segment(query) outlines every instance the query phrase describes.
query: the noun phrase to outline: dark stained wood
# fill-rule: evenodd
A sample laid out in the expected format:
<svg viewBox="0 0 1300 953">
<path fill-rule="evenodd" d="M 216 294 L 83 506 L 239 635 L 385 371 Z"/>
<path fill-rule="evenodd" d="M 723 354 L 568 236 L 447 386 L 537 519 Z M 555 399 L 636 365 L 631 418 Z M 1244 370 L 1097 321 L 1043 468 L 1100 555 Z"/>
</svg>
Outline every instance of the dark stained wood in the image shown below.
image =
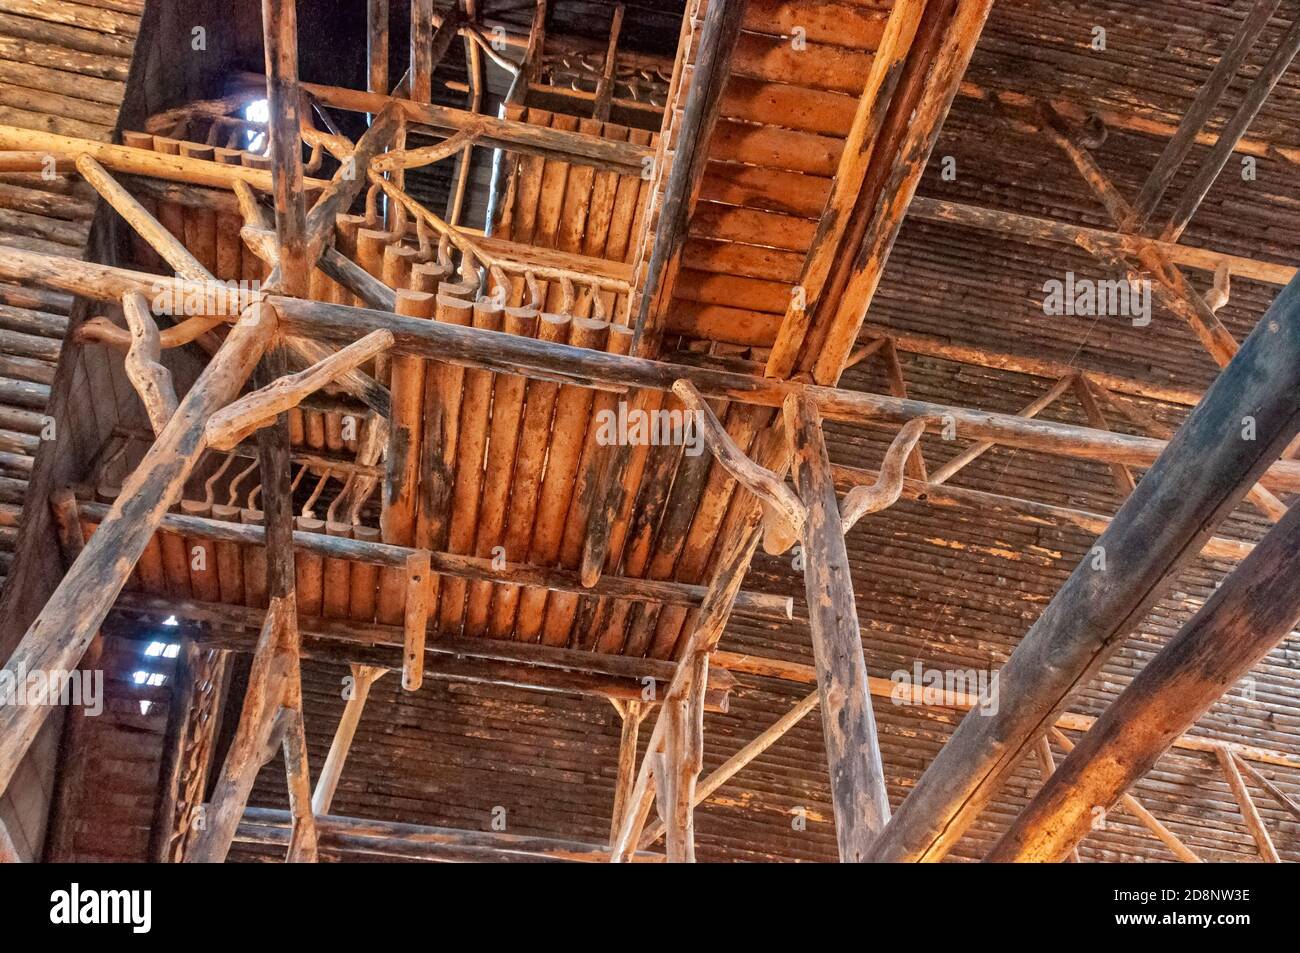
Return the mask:
<svg viewBox="0 0 1300 953">
<path fill-rule="evenodd" d="M 1300 428 L 1300 372 L 1295 363 L 1300 353 L 1300 280 L 1284 290 L 1105 531 L 1033 625 L 1000 672 L 998 712 L 968 715 L 919 781 L 871 850 L 875 860 L 938 859 L 949 849 L 1077 688 L 1095 672 L 1164 591 L 1170 575 L 1201 547 L 1217 523 L 1238 504 L 1264 468 L 1288 445 Z M 1246 417 L 1254 421 L 1256 440 L 1241 439 Z"/>
<path fill-rule="evenodd" d="M 296 296 L 306 296 L 311 265 L 308 256 L 307 218 L 303 182 L 304 178 L 300 134 L 302 101 L 298 84 L 297 30 L 296 0 L 262 0 L 269 119 L 268 134 L 271 141 L 277 239 L 284 291 Z"/>
<path fill-rule="evenodd" d="M 1106 710 L 989 853 L 989 861 L 1057 860 L 1091 830 L 1095 808 L 1109 809 L 1129 787 L 1153 767 L 1158 758 L 1226 692 L 1300 623 L 1300 509 L 1293 508 L 1221 585 L 1191 621 L 1150 661 Z"/>
<path fill-rule="evenodd" d="M 792 440 L 795 484 L 808 512 L 803 532 L 804 577 L 822 712 L 824 737 L 831 780 L 831 792 L 841 862 L 862 862 L 872 841 L 889 819 L 890 812 L 848 560 L 834 483 L 816 408 L 806 399 L 790 398 L 785 405 L 785 421 Z"/>
</svg>

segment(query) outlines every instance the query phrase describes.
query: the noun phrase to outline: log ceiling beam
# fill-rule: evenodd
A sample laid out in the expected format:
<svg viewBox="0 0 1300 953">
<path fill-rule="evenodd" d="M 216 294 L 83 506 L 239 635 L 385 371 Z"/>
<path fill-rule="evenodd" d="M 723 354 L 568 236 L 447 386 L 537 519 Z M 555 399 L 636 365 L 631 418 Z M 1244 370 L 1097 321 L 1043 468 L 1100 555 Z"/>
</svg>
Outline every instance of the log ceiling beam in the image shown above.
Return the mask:
<svg viewBox="0 0 1300 953">
<path fill-rule="evenodd" d="M 648 215 L 637 258 L 634 352 L 639 355 L 650 353 L 661 320 L 670 302 L 675 273 L 708 160 L 709 143 L 720 112 L 723 88 L 728 80 L 747 0 L 709 0 L 699 27 L 698 47 L 694 46 L 685 23 L 679 56 L 687 57 L 695 51 L 679 122 L 660 135 L 658 153 L 654 160 L 656 210 Z M 686 64 L 681 63 L 677 83 L 687 83 Z"/>
<path fill-rule="evenodd" d="M 1300 17 L 1296 17 L 1281 38 L 1273 53 L 1247 88 L 1238 107 L 1224 127 L 1218 140 L 1191 181 L 1186 185 L 1176 201 L 1174 209 L 1161 232 L 1162 240 L 1176 242 L 1182 234 L 1266 100 L 1300 50 Z"/>
<path fill-rule="evenodd" d="M 430 565 L 433 573 L 466 579 L 499 582 L 550 589 L 556 591 L 655 601 L 692 608 L 700 608 L 709 589 L 705 586 L 671 581 L 604 575 L 594 588 L 583 587 L 575 572 L 512 562 L 494 566 L 491 559 L 446 552 L 431 552 Z M 408 547 L 295 530 L 292 541 L 295 550 L 324 558 L 366 563 L 394 569 L 404 569 L 418 550 Z M 266 545 L 266 530 L 261 526 L 168 512 L 162 519 L 160 527 L 190 538 L 252 546 Z M 744 612 L 779 620 L 791 619 L 794 601 L 789 597 L 745 590 L 737 594 L 737 608 Z M 103 503 L 80 502 L 77 510 L 83 518 L 99 525 L 112 509 Z"/>
<path fill-rule="evenodd" d="M 655 699 L 662 700 L 677 669 L 672 662 L 616 656 L 530 644 L 471 638 L 446 637 L 425 642 L 425 676 L 430 678 L 519 687 L 538 691 L 597 696 L 620 701 L 642 701 L 648 685 L 654 683 Z M 126 591 L 116 603 L 115 615 L 132 621 L 139 616 L 163 619 L 171 615 L 197 624 L 190 635 L 197 645 L 246 653 L 254 650 L 258 611 L 224 604 L 150 596 Z M 298 625 L 304 637 L 303 658 L 339 664 L 398 670 L 403 665 L 404 631 L 402 626 L 334 619 L 301 617 Z M 722 669 L 710 673 L 704 702 L 709 711 L 725 711 L 735 679 Z M 137 638 L 129 627 L 121 634 Z"/>
<path fill-rule="evenodd" d="M 1221 367 L 1226 366 L 1238 350 L 1238 343 L 1207 303 L 1165 254 L 1150 246 L 1141 249 L 1136 256 L 1139 264 L 1113 256 L 1103 248 L 1096 248 L 1081 240 L 1081 245 L 1093 253 L 1098 259 L 1128 272 L 1130 281 L 1140 281 L 1149 273 L 1155 279 L 1157 296 L 1167 308 L 1187 321 L 1214 362 Z M 1105 207 L 1117 226 L 1133 218 L 1134 209 L 1102 170 L 1090 152 L 1066 130 L 1060 117 L 1048 110 L 1043 128 L 1053 142 L 1067 154 L 1082 177 Z M 1246 496 L 1269 519 L 1276 521 L 1285 512 L 1286 506 L 1266 488 L 1255 485 Z M 1106 429 L 1103 414 L 1092 399 L 1089 382 L 1079 378 L 1076 389 L 1090 425 Z M 1119 464 L 1111 464 L 1120 495 L 1131 492 L 1134 478 Z"/>
<path fill-rule="evenodd" d="M 543 860 L 596 863 L 608 861 L 611 852 L 604 846 L 529 835 L 452 829 L 402 823 L 328 815 L 318 818 L 323 847 L 330 852 L 375 855 L 404 860 L 472 861 Z M 283 810 L 251 807 L 245 814 L 235 838 L 242 843 L 284 847 L 289 841 L 289 814 Z M 662 863 L 665 858 L 661 854 L 637 852 L 628 859 L 637 863 Z"/>
<path fill-rule="evenodd" d="M 1213 273 L 1225 264 L 1233 276 L 1281 286 L 1288 284 L 1297 275 L 1296 267 L 1257 260 L 1190 246 L 1013 212 L 970 205 L 941 199 L 918 196 L 909 208 L 909 216 L 923 221 L 952 224 L 1019 236 L 1027 239 L 1049 241 L 1078 246 L 1084 239 L 1118 254 L 1135 254 L 1148 247 L 1165 255 L 1175 264 Z"/>
<path fill-rule="evenodd" d="M 1153 168 L 1140 190 L 1131 213 L 1122 223 L 1123 231 L 1142 232 L 1195 144 L 1256 41 L 1280 5 L 1281 0 L 1257 0 L 1221 56 Z M 1237 141 L 1230 141 L 1233 149 L 1237 148 Z"/>
<path fill-rule="evenodd" d="M 865 218 L 862 235 L 853 239 L 846 254 L 839 255 L 811 323 L 801 366 L 818 384 L 833 385 L 839 380 L 880 282 L 891 251 L 930 154 L 991 9 L 992 0 L 931 0 L 921 23 L 877 143 L 873 150 L 863 190 Z"/>
<path fill-rule="evenodd" d="M 1108 810 L 1130 786 L 1152 768 L 1158 758 L 1227 691 L 1300 623 L 1300 508 L 1292 509 L 1222 584 L 1200 610 L 1142 670 L 1105 711 L 994 847 L 989 860 L 1052 860 L 1068 850 L 1089 832 L 1095 806 Z M 1255 812 L 1227 748 L 1215 751 L 1266 858 L 1277 860 Z"/>
<path fill-rule="evenodd" d="M 1263 469 L 1286 447 L 1300 427 L 1300 281 L 1285 289 L 1125 504 L 1095 546 L 1067 580 L 1001 669 L 998 713 L 968 713 L 871 849 L 875 860 L 938 860 L 951 848 L 1075 691 L 1089 680 L 1164 591 L 1168 578 L 1199 549 L 1215 525 L 1238 504 Z M 1241 421 L 1248 416 L 1257 421 L 1257 441 L 1241 440 Z M 1097 573 L 1123 581 L 1124 585 L 1097 585 Z"/>
<path fill-rule="evenodd" d="M 720 668 L 735 673 L 778 679 L 801 685 L 816 684 L 816 669 L 804 663 L 719 650 L 713 653 L 711 660 L 715 671 Z M 1172 747 L 1214 759 L 1220 746 L 1225 746 L 1238 758 L 1251 763 L 1300 771 L 1300 756 L 1272 749 L 1219 740 L 1199 734 L 1183 734 L 1174 740 Z M 1083 733 L 1091 729 L 1098 719 L 1092 716 L 1065 712 L 1056 721 L 1054 730 Z M 892 698 L 899 687 L 888 679 L 872 676 L 870 680 L 870 691 L 875 698 Z M 969 710 L 980 704 L 976 695 L 957 693 L 946 707 L 961 711 Z M 914 704 L 923 704 L 923 687 L 913 687 Z"/>
<path fill-rule="evenodd" d="M 765 407 L 779 407 L 791 392 L 807 391 L 825 419 L 893 428 L 917 418 L 951 418 L 959 436 L 1069 457 L 1150 468 L 1168 444 L 1164 440 L 1104 432 L 1085 427 L 855 391 L 758 378 L 748 374 L 649 360 L 491 332 L 481 329 L 407 318 L 387 312 L 269 295 L 267 302 L 278 312 L 286 334 L 344 345 L 380 328 L 394 332 L 396 352 L 556 382 L 623 392 L 632 387 L 669 391 L 678 379 L 689 380 L 705 397 L 739 401 Z M 157 276 L 15 249 L 0 249 L 0 279 L 83 295 L 98 300 L 112 300 L 132 289 L 150 293 Z M 1283 459 L 1267 469 L 1262 482 L 1272 490 L 1300 491 L 1300 463 Z M 179 287 L 187 294 L 225 291 L 182 282 Z"/>
<path fill-rule="evenodd" d="M 805 258 L 797 287 L 802 294 L 793 295 L 765 369 L 766 376 L 786 379 L 796 368 L 813 318 L 841 255 L 852 255 L 852 245 L 861 242 L 867 219 L 866 210 L 857 206 L 865 199 L 866 178 L 892 98 L 904 71 L 904 67 L 928 0 L 899 0 L 893 4 L 844 145 L 828 199 L 811 246 Z"/>
<path fill-rule="evenodd" d="M 616 142 L 588 134 L 541 127 L 526 122 L 503 119 L 470 111 L 338 87 L 302 82 L 300 87 L 326 106 L 354 112 L 377 113 L 390 103 L 396 103 L 411 127 L 424 127 L 444 136 L 465 129 L 481 129 L 480 144 L 487 148 L 500 148 L 638 176 L 642 174 L 643 160 L 654 155 L 653 150 L 627 142 Z M 238 80 L 245 85 L 260 85 L 266 80 L 258 74 L 239 74 Z"/>
</svg>

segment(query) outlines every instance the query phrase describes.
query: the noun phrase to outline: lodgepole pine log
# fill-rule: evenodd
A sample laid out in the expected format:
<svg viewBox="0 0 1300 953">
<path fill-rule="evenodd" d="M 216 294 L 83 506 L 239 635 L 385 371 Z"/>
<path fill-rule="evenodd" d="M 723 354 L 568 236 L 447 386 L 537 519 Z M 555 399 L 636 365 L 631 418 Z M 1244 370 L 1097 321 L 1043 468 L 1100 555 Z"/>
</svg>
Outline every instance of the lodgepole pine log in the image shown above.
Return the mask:
<svg viewBox="0 0 1300 953">
<path fill-rule="evenodd" d="M 662 697 L 676 670 L 674 663 L 490 639 L 446 637 L 426 642 L 426 677 L 477 683 L 525 687 L 539 691 L 588 695 L 620 700 L 643 700 L 649 683 L 655 682 L 655 698 Z M 346 619 L 300 617 L 298 625 L 305 638 L 303 656 L 334 665 L 365 665 L 393 670 L 401 668 L 404 627 Z M 125 592 L 115 607 L 115 614 L 123 618 L 141 616 L 164 619 L 172 615 L 208 624 L 195 638 L 203 646 L 244 653 L 255 650 L 256 633 L 263 614 L 257 610 L 222 604 Z M 728 672 L 712 669 L 705 699 L 708 711 L 725 712 L 735 680 Z M 138 636 L 138 630 L 126 632 L 127 637 Z"/>
<path fill-rule="evenodd" d="M 1240 502 L 1249 487 L 1300 430 L 1300 279 L 1284 289 L 1092 549 L 1068 579 L 1001 669 L 999 712 L 968 715 L 913 789 L 871 851 L 874 860 L 938 860 L 950 849 L 1038 736 L 1051 724 L 1071 694 L 1101 666 L 1164 591 L 1167 579 L 1206 542 L 1215 525 Z M 1255 439 L 1243 439 L 1247 422 Z"/>
<path fill-rule="evenodd" d="M 1200 135 L 1260 34 L 1280 5 L 1280 0 L 1257 0 L 1219 59 L 1209 77 L 1199 91 L 1194 102 L 1181 121 L 1174 136 L 1170 138 L 1134 202 L 1131 212 L 1121 224 L 1126 232 L 1142 232 Z"/>
<path fill-rule="evenodd" d="M 622 720 L 619 752 L 616 773 L 616 785 L 612 813 L 610 841 L 611 845 L 618 835 L 618 827 L 627 809 L 628 799 L 636 779 L 637 761 L 637 747 L 640 725 L 647 713 L 642 702 L 635 700 L 615 704 Z"/>
<path fill-rule="evenodd" d="M 1045 218 L 921 196 L 914 199 L 909 209 L 910 217 L 932 222 L 954 224 L 978 229 L 1073 245 L 1083 240 L 1116 253 L 1132 253 L 1142 247 L 1152 247 L 1174 264 L 1211 272 L 1226 263 L 1234 276 L 1277 285 L 1286 285 L 1297 274 L 1294 266 L 1278 264 L 1155 239 L 1147 239 Z"/>
<path fill-rule="evenodd" d="M 1216 753 L 1225 777 L 1244 818 L 1248 829 L 1255 841 L 1262 857 L 1266 863 L 1281 863 L 1280 858 L 1240 772 L 1230 753 L 1224 748 L 1220 748 Z"/>
<path fill-rule="evenodd" d="M 237 393 L 273 333 L 276 322 L 273 311 L 257 303 L 245 311 L 138 466 L 127 478 L 109 513 L 6 663 L 10 671 L 58 670 L 73 671 L 170 505 L 179 495 L 203 448 L 203 428 L 208 416 Z M 6 787 L 50 709 L 43 706 L 0 706 L 0 791 Z"/>
<path fill-rule="evenodd" d="M 304 193 L 300 111 L 302 102 L 298 81 L 296 0 L 262 0 L 262 14 L 268 106 L 268 134 L 271 145 L 273 188 L 279 264 L 283 290 L 296 297 L 306 297 L 313 262 L 308 258 L 307 218 Z"/>
<path fill-rule="evenodd" d="M 380 856 L 406 860 L 501 861 L 535 858 L 574 862 L 605 862 L 609 856 L 608 849 L 598 845 L 502 832 L 471 831 L 330 815 L 320 818 L 322 837 L 327 849 L 333 852 Z M 289 819 L 283 810 L 250 807 L 236 837 L 240 842 L 280 846 L 287 841 L 285 829 Z M 638 863 L 661 863 L 665 859 L 659 854 L 637 853 L 631 860 Z"/>
<path fill-rule="evenodd" d="M 1233 153 L 1239 141 L 1243 138 L 1271 92 L 1300 50 L 1300 17 L 1296 17 L 1280 39 L 1277 46 L 1267 62 L 1251 82 L 1237 109 L 1221 131 L 1220 137 L 1191 182 L 1187 184 L 1175 204 L 1175 208 L 1161 234 L 1163 241 L 1177 242 Z"/>
<path fill-rule="evenodd" d="M 892 6 L 840 157 L 826 207 L 800 273 L 798 285 L 804 294 L 789 303 L 766 367 L 767 376 L 785 378 L 795 369 L 806 335 L 824 289 L 839 257 L 851 255 L 854 245 L 860 242 L 869 217 L 861 212 L 854 214 L 883 124 L 926 5 L 926 0 L 896 0 Z"/>
<path fill-rule="evenodd" d="M 555 591 L 655 601 L 697 609 L 709 590 L 703 585 L 609 575 L 602 576 L 595 590 L 586 590 L 573 571 L 543 568 L 520 563 L 494 564 L 492 559 L 442 552 L 430 553 L 431 571 L 441 575 L 549 589 Z M 418 550 L 366 540 L 295 531 L 292 542 L 296 550 L 329 559 L 407 570 Z M 264 527 L 171 513 L 164 515 L 161 527 L 186 537 L 259 548 L 266 543 Z M 750 591 L 738 592 L 735 606 L 742 611 L 774 619 L 790 620 L 793 606 L 791 597 Z M 104 504 L 84 502 L 77 505 L 81 517 L 96 523 L 103 521 L 111 509 Z M 332 459 L 295 455 L 302 462 L 326 468 L 338 465 Z"/>
<path fill-rule="evenodd" d="M 283 648 L 285 617 L 293 608 L 283 597 L 272 597 L 253 658 L 237 731 L 229 749 L 201 829 L 184 859 L 185 863 L 218 863 L 224 861 L 258 772 L 274 753 L 273 735 L 289 675 L 291 660 Z"/>
<path fill-rule="evenodd" d="M 277 378 L 267 386 L 244 396 L 216 412 L 209 420 L 205 431 L 208 444 L 215 450 L 228 451 L 259 429 L 273 424 L 277 416 L 298 405 L 307 397 L 334 381 L 342 375 L 357 368 L 392 346 L 393 338 L 390 332 L 379 330 L 331 354 L 316 364 L 294 375 Z"/>
<path fill-rule="evenodd" d="M 1183 862 L 1200 863 L 1200 857 L 1189 849 L 1132 795 L 1126 793 L 1120 797 L 1120 804 L 1160 840 Z M 1074 749 L 1074 745 L 1058 727 L 1053 727 L 1050 732 L 1052 739 L 1056 741 L 1067 755 Z M 1050 744 L 1045 737 L 1041 742 L 1050 750 Z"/>
<path fill-rule="evenodd" d="M 647 388 L 670 390 L 677 379 L 689 380 L 707 398 L 721 398 L 777 407 L 793 392 L 806 392 L 815 402 L 823 418 L 881 426 L 901 424 L 918 417 L 951 418 L 961 436 L 1067 456 L 1150 467 L 1167 445 L 1163 440 L 1102 431 L 1072 425 L 889 396 L 779 381 L 740 373 L 654 361 L 453 325 L 438 321 L 422 321 L 371 310 L 271 296 L 287 333 L 343 345 L 379 327 L 394 331 L 396 351 L 461 365 L 524 375 L 532 378 L 604 389 Z M 1287 460 L 1273 464 L 1263 482 L 1274 489 L 1300 490 L 1300 463 Z M 10 255 L 23 261 L 43 261 L 46 256 L 0 250 L 0 277 L 6 273 L 5 262 Z"/>
<path fill-rule="evenodd" d="M 819 418 L 812 401 L 791 396 L 784 407 L 786 424 L 792 440 L 795 483 L 809 514 L 802 533 L 805 561 L 804 576 L 820 697 L 840 862 L 859 862 L 864 860 L 871 841 L 889 820 L 890 812 L 841 518 Z"/>
<path fill-rule="evenodd" d="M 1268 792 L 1277 802 L 1281 806 L 1294 816 L 1300 819 L 1300 805 L 1251 764 L 1235 752 L 1230 752 L 1234 762 L 1240 770 Z"/>
<path fill-rule="evenodd" d="M 962 436 L 1070 457 L 1150 467 L 1165 448 L 1167 441 L 954 406 L 825 387 L 807 386 L 744 374 L 642 359 L 434 322 L 409 319 L 388 312 L 274 296 L 270 298 L 290 333 L 345 345 L 376 329 L 392 330 L 398 351 L 441 361 L 620 392 L 632 387 L 668 391 L 677 379 L 689 379 L 704 396 L 778 407 L 790 392 L 804 390 L 814 398 L 823 417 L 846 422 L 897 426 L 917 417 L 951 417 Z M 151 293 L 158 276 L 10 248 L 0 248 L 0 279 L 114 302 L 130 289 Z M 1283 459 L 1269 468 L 1263 482 L 1273 490 L 1300 491 L 1300 462 Z M 379 394 L 363 389 L 362 400 L 387 415 L 387 391 L 378 387 Z M 312 361 L 329 353 L 321 343 L 298 336 L 290 344 L 313 347 Z M 186 282 L 180 287 L 187 296 L 210 288 L 217 295 L 225 289 Z"/>
<path fill-rule="evenodd" d="M 1109 809 L 1201 715 L 1300 623 L 1300 508 L 1292 508 L 1213 594 L 1203 607 L 1133 680 L 1076 745 L 1049 784 L 1038 793 L 987 857 L 999 861 L 1049 859 L 1067 850 L 1088 832 L 1093 808 Z"/>
<path fill-rule="evenodd" d="M 175 271 L 184 278 L 199 281 L 211 280 L 213 276 L 190 252 L 182 242 L 162 225 L 138 200 L 110 175 L 96 159 L 86 153 L 77 157 L 76 164 L 78 172 Z"/>
<path fill-rule="evenodd" d="M 386 669 L 354 664 L 351 668 L 353 681 L 351 691 L 333 738 L 326 760 L 323 765 L 311 801 L 312 812 L 316 815 L 328 814 L 350 750 L 351 745 L 373 683 L 387 673 Z"/>
<path fill-rule="evenodd" d="M 337 216 L 348 213 L 354 200 L 367 181 L 366 172 L 376 157 L 385 151 L 394 141 L 401 125 L 401 112 L 395 104 L 389 104 L 373 120 L 370 126 L 357 142 L 349 157 L 341 161 L 340 167 L 328 185 L 320 194 L 307 216 L 306 259 L 308 263 L 317 261 L 334 233 Z"/>
<path fill-rule="evenodd" d="M 144 405 L 155 436 L 161 433 L 175 412 L 178 404 L 170 372 L 161 362 L 161 340 L 159 330 L 150 311 L 148 301 L 139 292 L 130 292 L 122 299 L 123 312 L 130 330 L 131 342 L 125 361 L 125 369 L 128 377 Z"/>
<path fill-rule="evenodd" d="M 1038 737 L 1034 750 L 1038 760 L 1041 780 L 1045 782 L 1055 772 L 1056 762 L 1048 739 L 1046 735 Z M 1067 862 L 1077 863 L 1081 862 L 1076 848 L 1066 858 Z"/>
<path fill-rule="evenodd" d="M 267 567 L 267 592 L 273 606 L 280 603 L 283 607 L 278 636 L 274 651 L 285 667 L 284 687 L 277 701 L 284 716 L 283 752 L 293 824 L 286 862 L 313 862 L 318 859 L 316 830 L 311 805 L 311 793 L 301 691 L 301 635 L 298 623 L 297 569 L 293 543 L 293 489 L 290 477 L 290 441 L 288 415 L 280 412 L 272 425 L 258 434 L 259 464 L 263 479 L 263 502 Z M 267 388 L 283 377 L 287 367 L 286 348 L 278 346 L 269 349 L 258 370 L 258 383 Z M 248 793 L 245 789 L 236 818 L 246 804 Z M 230 838 L 225 834 L 221 860 L 229 847 Z"/>
<path fill-rule="evenodd" d="M 387 94 L 389 87 L 389 47 L 390 37 L 389 14 L 389 0 L 367 0 L 367 88 L 370 93 Z"/>
<path fill-rule="evenodd" d="M 705 11 L 693 70 L 680 123 L 675 134 L 676 147 L 660 207 L 659 222 L 646 266 L 645 277 L 638 290 L 638 312 L 634 322 L 635 334 L 632 353 L 645 354 L 643 339 L 659 318 L 658 312 L 665 304 L 660 293 L 668 278 L 674 271 L 687 237 L 688 223 L 708 161 L 708 145 L 720 112 L 723 90 L 731 71 L 731 63 L 738 41 L 747 0 L 710 0 Z M 664 149 L 657 161 L 666 161 L 667 135 L 662 144 Z"/>
<path fill-rule="evenodd" d="M 837 383 L 879 284 L 902 223 L 991 8 L 993 0 L 930 0 L 903 70 L 865 176 L 860 216 L 865 220 L 860 238 L 847 247 L 853 253 L 841 255 L 826 284 L 810 334 L 805 338 L 805 367 L 819 384 Z M 933 45 L 926 42 L 926 35 L 934 37 Z M 932 22 L 936 25 L 933 34 L 927 29 Z"/>
<path fill-rule="evenodd" d="M 39 172 L 43 170 L 43 160 L 50 155 L 90 155 L 106 168 L 117 172 L 228 190 L 234 182 L 241 181 L 262 192 L 272 192 L 273 186 L 272 173 L 266 169 L 200 159 L 93 140 L 42 132 L 0 123 L 0 154 L 15 149 L 30 149 L 38 159 L 30 171 Z M 310 190 L 319 190 L 327 184 L 318 179 L 305 179 L 303 185 Z"/>
<path fill-rule="evenodd" d="M 466 128 L 482 128 L 483 136 L 480 144 L 487 148 L 497 148 L 552 158 L 563 162 L 585 165 L 640 177 L 644 159 L 655 154 L 649 148 L 629 142 L 617 142 L 594 135 L 538 126 L 532 123 L 498 118 L 465 110 L 368 93 L 363 91 L 310 83 L 300 83 L 301 87 L 322 104 L 347 111 L 378 113 L 390 102 L 397 104 L 410 124 L 451 132 Z M 5 126 L 0 126 L 0 148 L 32 148 L 23 137 L 7 138 Z M 241 74 L 240 79 L 251 84 L 263 84 L 264 77 L 254 74 Z"/>
</svg>

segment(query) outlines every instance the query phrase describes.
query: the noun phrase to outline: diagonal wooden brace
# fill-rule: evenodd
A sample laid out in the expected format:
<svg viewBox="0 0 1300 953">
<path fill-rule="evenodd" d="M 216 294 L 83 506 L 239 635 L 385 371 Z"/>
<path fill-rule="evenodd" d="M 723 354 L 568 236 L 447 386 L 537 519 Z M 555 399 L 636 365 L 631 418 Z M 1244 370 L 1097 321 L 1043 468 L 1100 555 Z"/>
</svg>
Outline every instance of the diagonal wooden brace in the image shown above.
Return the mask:
<svg viewBox="0 0 1300 953">
<path fill-rule="evenodd" d="M 901 496 L 906 465 L 913 450 L 931 419 L 922 417 L 909 421 L 897 434 L 886 454 L 875 484 L 854 486 L 845 496 L 841 504 L 842 529 L 845 534 L 864 516 L 883 510 L 893 505 Z"/>
<path fill-rule="evenodd" d="M 160 362 L 161 350 L 160 333 L 143 294 L 132 290 L 122 298 L 123 311 L 130 331 L 131 343 L 124 362 L 126 374 L 143 402 L 154 434 L 160 434 L 176 410 L 178 403 L 170 371 Z"/>
<path fill-rule="evenodd" d="M 706 444 L 717 461 L 743 485 L 763 501 L 764 550 L 772 554 L 784 552 L 801 535 L 806 517 L 806 509 L 794 491 L 780 477 L 751 460 L 732 439 L 714 413 L 691 382 L 683 379 L 675 382 L 672 389 L 701 428 Z"/>
<path fill-rule="evenodd" d="M 244 396 L 216 413 L 209 420 L 205 428 L 208 445 L 217 450 L 229 450 L 257 430 L 274 422 L 276 416 L 299 404 L 306 397 L 391 347 L 395 341 L 392 333 L 386 330 L 376 330 L 297 374 L 278 379 L 266 387 Z"/>
</svg>

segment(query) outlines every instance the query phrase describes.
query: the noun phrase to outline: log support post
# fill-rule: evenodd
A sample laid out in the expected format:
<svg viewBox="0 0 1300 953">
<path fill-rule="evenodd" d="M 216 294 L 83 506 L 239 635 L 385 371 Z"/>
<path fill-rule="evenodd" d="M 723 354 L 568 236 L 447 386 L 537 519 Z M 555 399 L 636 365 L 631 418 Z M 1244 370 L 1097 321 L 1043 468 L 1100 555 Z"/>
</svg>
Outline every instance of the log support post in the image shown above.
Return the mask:
<svg viewBox="0 0 1300 953">
<path fill-rule="evenodd" d="M 817 675 L 840 859 L 844 862 L 862 862 L 872 841 L 890 818 L 890 812 L 840 512 L 818 412 L 806 397 L 796 394 L 787 399 L 784 410 L 787 429 L 792 442 L 795 482 L 808 513 L 803 533 L 805 587 Z"/>
<path fill-rule="evenodd" d="M 312 798 L 312 813 L 318 816 L 329 814 L 332 804 L 353 740 L 367 701 L 371 686 L 386 673 L 387 669 L 354 664 L 351 666 L 352 680 L 350 690 L 326 760 L 321 770 Z"/>
<path fill-rule="evenodd" d="M 262 0 L 262 11 L 268 105 L 268 133 L 271 144 L 275 212 L 282 290 L 295 297 L 307 297 L 311 264 L 308 258 L 307 214 L 303 186 L 304 177 L 301 140 L 301 99 L 298 75 L 296 0 Z"/>
<path fill-rule="evenodd" d="M 629 700 L 615 703 L 615 707 L 620 715 L 622 725 L 616 773 L 616 783 L 612 814 L 610 840 L 612 845 L 618 833 L 618 827 L 626 812 L 628 799 L 636 779 L 637 751 L 640 725 L 648 712 L 641 701 Z"/>
</svg>

